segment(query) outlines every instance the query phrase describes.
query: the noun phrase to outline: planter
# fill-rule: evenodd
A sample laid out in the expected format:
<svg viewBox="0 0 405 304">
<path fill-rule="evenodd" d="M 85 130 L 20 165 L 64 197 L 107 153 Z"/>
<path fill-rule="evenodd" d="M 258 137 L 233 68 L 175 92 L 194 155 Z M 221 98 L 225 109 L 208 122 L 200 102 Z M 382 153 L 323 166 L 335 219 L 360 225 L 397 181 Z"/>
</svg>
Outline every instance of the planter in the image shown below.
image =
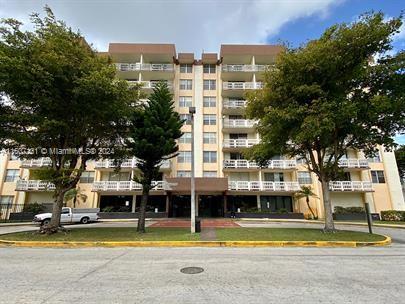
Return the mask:
<svg viewBox="0 0 405 304">
<path fill-rule="evenodd" d="M 280 219 L 304 219 L 304 215 L 301 213 L 276 213 L 256 212 L 258 213 L 252 212 L 253 213 L 247 212 L 241 212 L 239 213 L 235 213 L 235 217 L 238 218 L 259 218 Z M 231 212 L 227 212 L 224 217 L 230 218 L 231 216 Z"/>
<path fill-rule="evenodd" d="M 16 213 L 10 213 L 9 220 L 18 221 L 32 221 L 34 217 L 35 214 L 32 212 L 20 212 Z"/>
<path fill-rule="evenodd" d="M 134 213 L 130 212 L 99 212 L 98 214 L 101 220 L 102 219 L 136 219 L 140 216 L 138 212 Z M 157 212 L 159 213 L 151 212 L 146 212 L 146 218 L 165 218 L 168 216 L 166 212 Z"/>
<path fill-rule="evenodd" d="M 364 213 L 355 213 L 339 214 L 335 214 L 334 212 L 333 217 L 334 220 L 347 221 L 366 221 L 366 214 Z"/>
</svg>

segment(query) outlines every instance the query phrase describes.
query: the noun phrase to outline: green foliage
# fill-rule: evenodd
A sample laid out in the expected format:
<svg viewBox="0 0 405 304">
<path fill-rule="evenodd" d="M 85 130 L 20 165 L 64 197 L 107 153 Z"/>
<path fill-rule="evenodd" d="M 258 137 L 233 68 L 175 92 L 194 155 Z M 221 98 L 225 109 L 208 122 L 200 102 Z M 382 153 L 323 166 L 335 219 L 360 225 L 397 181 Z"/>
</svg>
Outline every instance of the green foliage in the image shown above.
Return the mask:
<svg viewBox="0 0 405 304">
<path fill-rule="evenodd" d="M 340 178 L 342 170 L 339 166 L 339 160 L 350 150 L 361 150 L 370 156 L 375 150 L 377 145 L 384 145 L 388 150 L 394 146 L 393 136 L 397 133 L 403 132 L 405 119 L 405 52 L 401 52 L 394 56 L 389 56 L 385 53 L 392 49 L 391 43 L 393 35 L 397 33 L 402 23 L 402 16 L 385 21 L 382 12 L 362 15 L 357 22 L 332 26 L 318 39 L 309 42 L 305 45 L 296 49 L 286 49 L 278 58 L 275 68 L 267 72 L 264 89 L 249 95 L 247 114 L 250 118 L 259 119 L 258 130 L 262 141 L 248 152 L 248 156 L 265 166 L 274 155 L 284 155 L 303 158 L 309 170 L 315 173 L 322 185 L 326 220 L 325 230 L 334 230 L 327 182 Z M 381 55 L 374 63 L 370 62 L 377 54 Z"/>
<path fill-rule="evenodd" d="M 114 212 L 114 207 L 112 206 L 107 206 L 103 208 L 102 211 L 103 212 Z"/>
<path fill-rule="evenodd" d="M 349 207 L 335 206 L 334 209 L 334 213 L 337 214 L 346 214 L 361 213 L 365 213 L 365 209 L 362 207 Z"/>
<path fill-rule="evenodd" d="M 404 180 L 405 178 L 405 145 L 401 145 L 400 147 L 395 150 L 395 155 L 398 169 L 401 180 Z"/>
<path fill-rule="evenodd" d="M 181 128 L 183 124 L 178 114 L 174 109 L 173 97 L 167 86 L 164 82 L 160 82 L 155 87 L 146 104 L 132 117 L 128 137 L 130 138 L 126 142 L 129 155 L 135 157 L 139 160 L 137 165 L 141 173 L 136 180 L 146 187 L 150 187 L 152 180 L 157 178 L 159 174 L 159 169 L 162 161 L 175 157 L 178 151 L 176 140 L 182 136 Z"/>
<path fill-rule="evenodd" d="M 45 207 L 43 205 L 36 202 L 32 203 L 31 203 L 24 206 L 23 211 L 24 212 L 30 212 L 36 214 L 38 214 L 44 211 L 45 209 Z"/>
<path fill-rule="evenodd" d="M 381 211 L 381 219 L 384 221 L 405 221 L 405 211 L 389 210 L 385 210 L 387 211 Z"/>
</svg>

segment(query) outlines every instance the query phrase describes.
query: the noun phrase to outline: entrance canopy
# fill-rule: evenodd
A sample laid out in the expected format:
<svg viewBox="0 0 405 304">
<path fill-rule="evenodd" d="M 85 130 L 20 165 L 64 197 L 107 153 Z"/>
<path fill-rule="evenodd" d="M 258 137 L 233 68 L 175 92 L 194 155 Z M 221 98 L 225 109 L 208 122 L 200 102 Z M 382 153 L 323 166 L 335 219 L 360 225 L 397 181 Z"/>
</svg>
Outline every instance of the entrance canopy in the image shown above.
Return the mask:
<svg viewBox="0 0 405 304">
<path fill-rule="evenodd" d="M 224 192 L 228 190 L 228 178 L 204 178 L 196 177 L 195 180 L 195 188 L 196 192 Z M 168 178 L 165 180 L 169 183 L 171 190 L 167 190 L 173 192 L 191 193 L 191 178 Z"/>
</svg>

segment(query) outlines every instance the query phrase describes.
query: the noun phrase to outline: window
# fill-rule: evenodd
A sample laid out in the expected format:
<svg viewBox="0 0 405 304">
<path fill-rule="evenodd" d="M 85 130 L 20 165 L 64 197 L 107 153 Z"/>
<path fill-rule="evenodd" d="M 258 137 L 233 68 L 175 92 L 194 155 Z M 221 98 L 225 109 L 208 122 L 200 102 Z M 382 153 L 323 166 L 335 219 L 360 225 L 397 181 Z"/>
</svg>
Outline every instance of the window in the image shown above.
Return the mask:
<svg viewBox="0 0 405 304">
<path fill-rule="evenodd" d="M 192 80 L 182 79 L 180 81 L 180 90 L 192 90 Z"/>
<path fill-rule="evenodd" d="M 191 151 L 180 151 L 177 157 L 178 164 L 179 163 L 191 163 Z"/>
<path fill-rule="evenodd" d="M 191 171 L 180 170 L 178 171 L 177 172 L 177 177 L 191 177 Z"/>
<path fill-rule="evenodd" d="M 206 144 L 216 144 L 216 133 L 212 132 L 204 132 L 203 135 L 203 143 Z"/>
<path fill-rule="evenodd" d="M 385 183 L 385 179 L 384 172 L 385 171 L 379 170 L 375 171 L 371 171 L 372 181 L 374 183 Z"/>
<path fill-rule="evenodd" d="M 180 73 L 192 73 L 192 64 L 180 64 Z"/>
<path fill-rule="evenodd" d="M 189 114 L 179 114 L 181 120 L 185 122 L 183 123 L 186 125 L 191 125 L 191 115 Z"/>
<path fill-rule="evenodd" d="M 17 169 L 9 169 L 6 171 L 5 182 L 15 182 L 19 177 L 19 170 Z"/>
<path fill-rule="evenodd" d="M 217 152 L 215 151 L 204 151 L 203 154 L 203 162 L 206 163 L 216 163 L 217 161 Z"/>
<path fill-rule="evenodd" d="M 0 205 L 11 205 L 13 202 L 14 196 L 0 196 Z"/>
<path fill-rule="evenodd" d="M 203 117 L 203 124 L 206 125 L 216 125 L 216 115 L 214 114 L 204 114 Z"/>
<path fill-rule="evenodd" d="M 312 180 L 310 172 L 300 171 L 298 173 L 298 180 L 299 184 L 312 184 Z"/>
<path fill-rule="evenodd" d="M 247 133 L 230 133 L 229 136 L 230 139 L 247 139 L 248 137 Z"/>
<path fill-rule="evenodd" d="M 80 179 L 80 183 L 93 183 L 94 181 L 94 171 L 84 171 L 84 173 L 83 171 Z"/>
<path fill-rule="evenodd" d="M 20 160 L 19 159 L 18 155 L 11 153 L 10 156 L 9 160 L 10 158 L 10 161 Z"/>
<path fill-rule="evenodd" d="M 109 172 L 108 181 L 130 181 L 130 173 L 128 172 Z"/>
<path fill-rule="evenodd" d="M 182 137 L 179 138 L 179 143 L 181 143 L 186 144 L 191 143 L 192 139 L 192 134 L 189 132 L 187 132 L 183 134 Z"/>
<path fill-rule="evenodd" d="M 190 96 L 180 96 L 179 99 L 179 107 L 191 107 L 192 105 L 192 97 Z"/>
<path fill-rule="evenodd" d="M 282 172 L 275 172 L 273 173 L 264 173 L 264 181 L 279 182 L 284 182 L 284 176 Z"/>
<path fill-rule="evenodd" d="M 203 106 L 206 107 L 216 107 L 216 97 L 204 97 L 203 100 Z"/>
<path fill-rule="evenodd" d="M 203 83 L 203 89 L 206 90 L 216 90 L 216 80 L 204 80 Z"/>
<path fill-rule="evenodd" d="M 377 163 L 381 162 L 380 152 L 378 150 L 375 155 L 373 157 L 367 158 L 370 163 Z"/>
<path fill-rule="evenodd" d="M 217 177 L 217 171 L 203 171 L 203 177 L 205 177 L 212 178 Z"/>
<path fill-rule="evenodd" d="M 204 64 L 203 67 L 203 73 L 208 74 L 212 74 L 216 73 L 216 65 L 214 64 Z"/>
</svg>

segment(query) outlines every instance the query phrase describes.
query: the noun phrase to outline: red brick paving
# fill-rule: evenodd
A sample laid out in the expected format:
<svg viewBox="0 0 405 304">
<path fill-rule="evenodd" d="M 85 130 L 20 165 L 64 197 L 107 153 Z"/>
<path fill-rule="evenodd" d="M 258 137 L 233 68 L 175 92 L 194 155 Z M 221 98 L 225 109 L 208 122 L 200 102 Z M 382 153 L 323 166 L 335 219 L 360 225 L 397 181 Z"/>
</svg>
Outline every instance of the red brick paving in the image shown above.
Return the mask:
<svg viewBox="0 0 405 304">
<path fill-rule="evenodd" d="M 232 220 L 224 219 L 202 219 L 202 223 L 201 224 L 203 228 L 225 228 L 240 227 L 239 225 Z M 151 227 L 174 227 L 179 228 L 186 227 L 190 227 L 190 221 L 188 220 L 179 220 L 175 219 L 171 220 L 170 219 L 166 219 L 164 220 L 160 220 L 150 226 Z"/>
</svg>

